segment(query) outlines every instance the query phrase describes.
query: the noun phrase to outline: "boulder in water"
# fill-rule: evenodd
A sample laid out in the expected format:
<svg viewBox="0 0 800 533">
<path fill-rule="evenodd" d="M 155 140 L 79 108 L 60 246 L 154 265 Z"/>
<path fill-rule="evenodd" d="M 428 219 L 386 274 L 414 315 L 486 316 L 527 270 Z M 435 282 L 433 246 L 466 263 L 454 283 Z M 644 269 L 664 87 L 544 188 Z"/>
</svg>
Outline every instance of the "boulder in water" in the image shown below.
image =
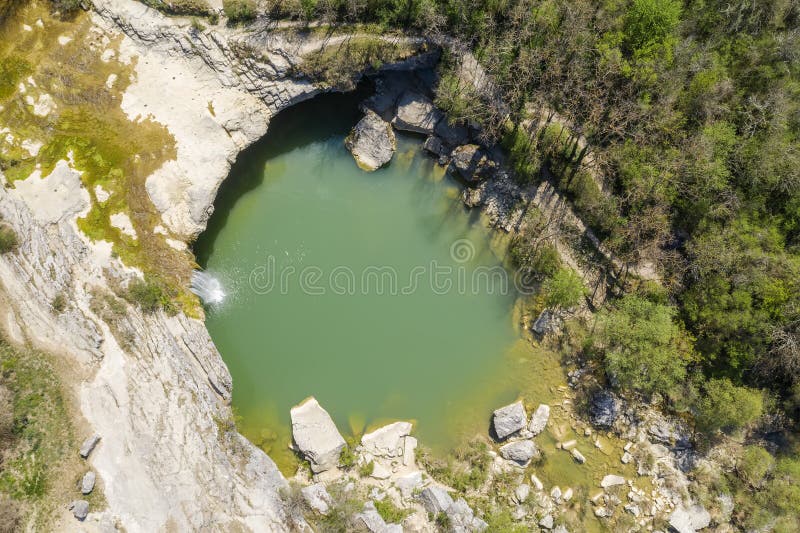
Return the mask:
<svg viewBox="0 0 800 533">
<path fill-rule="evenodd" d="M 476 145 L 472 144 L 460 146 L 454 149 L 451 154 L 451 168 L 469 185 L 475 185 L 484 180 L 492 177 L 497 173 L 498 167 L 497 163 L 493 161 L 483 149 Z"/>
<path fill-rule="evenodd" d="M 294 444 L 303 456 L 309 461 L 312 472 L 318 473 L 328 470 L 337 466 L 342 451 L 346 444 L 328 413 L 319 404 L 314 397 L 312 397 L 291 409 L 292 433 Z"/>
<path fill-rule="evenodd" d="M 549 419 L 550 411 L 549 405 L 544 404 L 540 404 L 533 414 L 528 428 L 532 435 L 536 436 L 544 430 Z"/>
<path fill-rule="evenodd" d="M 396 149 L 396 141 L 394 132 L 390 124 L 386 122 L 372 110 L 367 109 L 365 115 L 355 126 L 345 141 L 345 145 L 352 153 L 359 167 L 367 171 L 372 171 L 376 170 L 390 161 Z"/>
<path fill-rule="evenodd" d="M 519 401 L 495 410 L 493 414 L 493 425 L 496 436 L 501 440 L 519 431 L 525 427 L 527 422 L 527 416 L 522 402 Z"/>
</svg>

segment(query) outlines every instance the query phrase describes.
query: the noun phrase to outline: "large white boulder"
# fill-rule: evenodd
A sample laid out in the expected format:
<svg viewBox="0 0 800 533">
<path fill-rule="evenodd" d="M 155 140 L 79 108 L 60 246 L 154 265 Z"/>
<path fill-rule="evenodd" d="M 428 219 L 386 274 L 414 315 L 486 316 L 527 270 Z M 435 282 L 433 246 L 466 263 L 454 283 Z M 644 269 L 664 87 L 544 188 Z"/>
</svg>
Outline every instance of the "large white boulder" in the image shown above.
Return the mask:
<svg viewBox="0 0 800 533">
<path fill-rule="evenodd" d="M 709 526 L 711 519 L 709 512 L 702 505 L 693 505 L 687 508 L 682 506 L 675 509 L 669 517 L 669 526 L 678 533 L 694 533 Z"/>
<path fill-rule="evenodd" d="M 292 408 L 290 412 L 292 424 L 292 434 L 295 446 L 309 462 L 313 473 L 318 473 L 336 467 L 342 451 L 346 444 L 327 411 L 321 407 L 315 398 L 311 397 L 300 404 Z"/>
<path fill-rule="evenodd" d="M 499 449 L 500 454 L 503 458 L 523 466 L 527 466 L 533 457 L 540 457 L 540 453 L 535 444 L 529 440 L 523 440 L 510 443 L 503 446 Z"/>
<path fill-rule="evenodd" d="M 503 439 L 519 431 L 525 427 L 527 423 L 527 416 L 522 402 L 519 401 L 495 410 L 493 414 L 493 423 L 495 434 L 499 439 Z"/>
<path fill-rule="evenodd" d="M 389 457 L 399 457 L 404 455 L 405 445 L 405 438 L 410 434 L 412 427 L 411 423 L 402 421 L 389 424 L 362 436 L 361 443 L 364 451 L 374 456 Z"/>
<path fill-rule="evenodd" d="M 372 171 L 376 170 L 390 161 L 396 149 L 396 139 L 392 127 L 373 111 L 368 109 L 365 115 L 355 126 L 345 141 L 345 145 L 352 153 L 359 167 L 367 171 Z"/>
<path fill-rule="evenodd" d="M 443 113 L 437 109 L 429 99 L 424 96 L 412 91 L 406 91 L 400 97 L 398 101 L 396 114 L 392 122 L 396 129 L 431 135 L 433 134 L 437 125 L 444 117 Z"/>
<path fill-rule="evenodd" d="M 542 432 L 545 428 L 550 416 L 550 406 L 545 404 L 540 404 L 533 414 L 528 428 L 531 433 L 535 436 Z"/>
</svg>

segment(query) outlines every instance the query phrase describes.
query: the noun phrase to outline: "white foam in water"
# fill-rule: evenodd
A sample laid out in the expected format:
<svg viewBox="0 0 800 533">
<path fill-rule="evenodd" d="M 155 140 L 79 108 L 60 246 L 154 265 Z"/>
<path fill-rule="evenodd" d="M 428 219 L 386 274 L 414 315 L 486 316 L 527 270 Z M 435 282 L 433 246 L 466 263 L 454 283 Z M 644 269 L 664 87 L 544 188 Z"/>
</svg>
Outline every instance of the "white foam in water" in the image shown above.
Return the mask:
<svg viewBox="0 0 800 533">
<path fill-rule="evenodd" d="M 226 296 L 225 292 L 219 280 L 209 273 L 200 271 L 195 271 L 192 276 L 191 285 L 191 291 L 199 297 L 205 305 L 217 305 L 222 303 Z"/>
</svg>

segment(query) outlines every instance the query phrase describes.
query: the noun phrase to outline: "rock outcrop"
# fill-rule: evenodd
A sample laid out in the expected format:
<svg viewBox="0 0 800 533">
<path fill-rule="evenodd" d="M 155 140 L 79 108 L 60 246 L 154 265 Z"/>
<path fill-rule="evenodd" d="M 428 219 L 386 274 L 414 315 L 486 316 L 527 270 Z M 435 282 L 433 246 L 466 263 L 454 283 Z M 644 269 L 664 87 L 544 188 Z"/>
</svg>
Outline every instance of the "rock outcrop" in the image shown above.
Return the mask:
<svg viewBox="0 0 800 533">
<path fill-rule="evenodd" d="M 309 463 L 313 472 L 317 473 L 326 471 L 336 467 L 346 443 L 338 431 L 328 412 L 320 406 L 316 399 L 312 397 L 291 409 L 292 437 L 296 448 Z"/>
<path fill-rule="evenodd" d="M 357 123 L 345 141 L 345 145 L 351 152 L 359 167 L 367 171 L 373 171 L 388 163 L 392 158 L 396 148 L 396 140 L 392 126 L 371 110 L 367 110 L 364 117 Z"/>
<path fill-rule="evenodd" d="M 455 148 L 450 155 L 451 159 L 451 169 L 469 185 L 472 186 L 476 185 L 482 181 L 493 177 L 497 174 L 499 167 L 495 161 L 489 157 L 485 150 L 479 146 L 474 144 L 467 144 Z"/>
<path fill-rule="evenodd" d="M 589 411 L 589 417 L 592 424 L 601 428 L 610 428 L 616 420 L 619 414 L 619 406 L 616 397 L 610 392 L 606 390 L 600 390 L 594 394 L 590 400 Z"/>
<path fill-rule="evenodd" d="M 669 517 L 669 524 L 672 529 L 678 533 L 694 533 L 709 526 L 711 521 L 711 517 L 708 511 L 700 505 L 693 505 L 688 508 L 681 506 L 674 510 Z"/>
</svg>

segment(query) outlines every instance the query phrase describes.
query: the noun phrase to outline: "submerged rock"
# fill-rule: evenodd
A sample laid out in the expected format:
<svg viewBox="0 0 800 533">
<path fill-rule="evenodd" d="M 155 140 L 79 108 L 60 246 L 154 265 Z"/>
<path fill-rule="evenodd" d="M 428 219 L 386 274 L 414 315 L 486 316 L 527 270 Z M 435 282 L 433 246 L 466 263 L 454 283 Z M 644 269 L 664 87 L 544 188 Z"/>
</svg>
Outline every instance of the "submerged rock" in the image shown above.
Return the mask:
<svg viewBox="0 0 800 533">
<path fill-rule="evenodd" d="M 602 479 L 600 484 L 603 489 L 615 486 L 625 484 L 625 478 L 621 476 L 617 475 L 609 474 Z"/>
<path fill-rule="evenodd" d="M 521 401 L 519 401 L 495 410 L 493 414 L 493 425 L 495 433 L 498 439 L 503 439 L 521 430 L 526 426 L 527 418 L 524 407 Z"/>
<path fill-rule="evenodd" d="M 535 444 L 529 440 L 524 440 L 522 441 L 512 442 L 501 447 L 499 451 L 501 456 L 507 460 L 515 462 L 521 466 L 526 466 L 535 457 L 539 457 L 540 453 Z"/>
<path fill-rule="evenodd" d="M 608 428 L 612 426 L 616 420 L 619 413 L 619 407 L 616 397 L 610 392 L 606 390 L 600 390 L 593 395 L 590 401 L 589 410 L 589 417 L 592 424 L 598 427 Z"/>
<path fill-rule="evenodd" d="M 535 436 L 542 432 L 545 428 L 550 416 L 550 406 L 545 404 L 540 404 L 533 414 L 528 428 L 532 435 Z"/>
<path fill-rule="evenodd" d="M 681 506 L 675 509 L 669 517 L 669 526 L 678 533 L 694 533 L 698 530 L 708 527 L 711 521 L 711 517 L 708 511 L 703 506 L 695 504 L 687 508 Z"/>
<path fill-rule="evenodd" d="M 373 171 L 388 163 L 392 158 L 396 148 L 396 139 L 392 127 L 373 111 L 368 109 L 363 118 L 359 121 L 345 140 L 345 145 L 352 153 L 359 167 L 367 171 Z"/>
<path fill-rule="evenodd" d="M 312 396 L 299 405 L 292 408 L 290 412 L 292 424 L 292 436 L 296 447 L 309 462 L 313 473 L 319 473 L 336 467 L 342 451 L 346 444 L 328 413 L 319 404 Z"/>
<path fill-rule="evenodd" d="M 430 135 L 434 133 L 437 124 L 441 121 L 444 116 L 442 112 L 437 109 L 429 99 L 422 95 L 413 91 L 406 91 L 400 97 L 397 104 L 396 114 L 392 122 L 395 128 L 401 130 Z"/>
</svg>

